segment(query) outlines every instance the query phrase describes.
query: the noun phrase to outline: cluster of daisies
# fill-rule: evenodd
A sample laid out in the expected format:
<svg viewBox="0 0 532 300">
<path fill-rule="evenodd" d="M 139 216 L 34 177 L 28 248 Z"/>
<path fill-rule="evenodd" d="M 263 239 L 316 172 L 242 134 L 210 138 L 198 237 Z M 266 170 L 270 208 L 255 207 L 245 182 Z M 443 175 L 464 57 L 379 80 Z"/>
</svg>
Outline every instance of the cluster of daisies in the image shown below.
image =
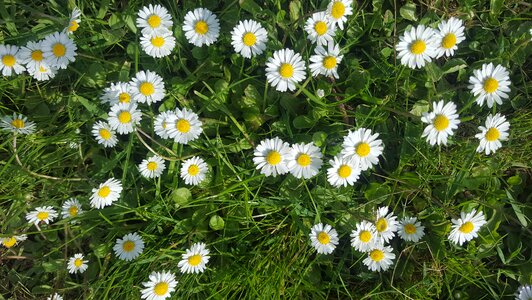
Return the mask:
<svg viewBox="0 0 532 300">
<path fill-rule="evenodd" d="M 38 81 L 43 81 L 48 80 L 54 77 L 59 69 L 66 69 L 68 64 L 75 61 L 77 47 L 75 42 L 68 36 L 79 28 L 81 12 L 78 8 L 73 8 L 68 25 L 60 32 L 56 32 L 48 35 L 39 41 L 30 41 L 24 46 L 20 47 L 13 45 L 8 45 L 0 44 L 0 70 L 4 76 L 10 76 L 16 74 L 22 74 L 25 70 Z"/>
<path fill-rule="evenodd" d="M 144 52 L 150 56 L 157 58 L 168 56 L 174 48 L 176 43 L 175 37 L 173 35 L 172 30 L 173 22 L 171 17 L 166 8 L 160 5 L 155 5 L 150 4 L 150 5 L 141 9 L 138 13 L 138 17 L 136 21 L 137 27 L 141 29 L 142 35 L 140 39 L 140 44 Z"/>
</svg>

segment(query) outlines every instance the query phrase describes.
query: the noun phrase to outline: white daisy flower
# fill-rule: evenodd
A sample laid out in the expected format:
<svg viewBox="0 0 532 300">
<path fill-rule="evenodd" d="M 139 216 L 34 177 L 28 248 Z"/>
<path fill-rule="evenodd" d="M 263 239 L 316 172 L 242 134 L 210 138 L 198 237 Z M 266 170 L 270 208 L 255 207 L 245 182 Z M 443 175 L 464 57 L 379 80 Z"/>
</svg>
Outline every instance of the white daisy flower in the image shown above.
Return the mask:
<svg viewBox="0 0 532 300">
<path fill-rule="evenodd" d="M 339 154 L 333 158 L 335 159 L 328 161 L 331 166 L 327 171 L 328 177 L 327 175 L 328 181 L 332 186 L 337 187 L 352 185 L 357 181 L 361 172 L 360 165 L 352 159 L 348 159 L 342 158 Z"/>
<path fill-rule="evenodd" d="M 451 230 L 449 237 L 450 241 L 461 246 L 465 242 L 469 241 L 478 236 L 478 232 L 483 225 L 487 223 L 485 217 L 481 211 L 477 212 L 474 208 L 470 213 L 461 212 L 461 217 L 458 219 L 452 219 L 452 223 Z"/>
<path fill-rule="evenodd" d="M 182 260 L 178 263 L 178 267 L 179 267 L 182 273 L 202 273 L 206 269 L 206 265 L 210 259 L 209 252 L 204 243 L 194 243 L 191 248 L 186 250 L 186 252 L 182 256 Z"/>
<path fill-rule="evenodd" d="M 171 293 L 175 291 L 175 288 L 178 282 L 175 279 L 175 275 L 167 271 L 161 272 L 152 272 L 149 276 L 149 281 L 142 283 L 145 288 L 141 290 L 141 299 L 154 300 L 163 300 L 169 297 Z"/>
<path fill-rule="evenodd" d="M 174 48 L 176 43 L 172 32 L 168 31 L 164 33 L 155 34 L 143 35 L 140 40 L 143 51 L 147 54 L 152 57 L 159 58 L 167 56 L 171 53 Z"/>
<path fill-rule="evenodd" d="M 317 175 L 322 164 L 322 154 L 320 148 L 316 147 L 312 142 L 307 144 L 303 143 L 298 144 L 294 144 L 291 149 L 290 153 L 287 159 L 287 165 L 292 175 L 293 175 L 297 178 L 303 178 L 307 179 Z"/>
<path fill-rule="evenodd" d="M 107 122 L 102 121 L 98 121 L 93 125 L 92 129 L 92 133 L 96 140 L 97 140 L 98 144 L 103 144 L 105 148 L 106 147 L 113 147 L 117 144 L 118 140 L 116 134 L 116 133 L 110 126 Z"/>
<path fill-rule="evenodd" d="M 173 120 L 177 120 L 177 117 L 174 111 L 168 110 L 170 111 L 165 111 L 156 116 L 155 120 L 154 121 L 154 129 L 155 133 L 161 137 L 161 138 L 166 139 L 170 137 L 169 131 L 172 119 Z"/>
<path fill-rule="evenodd" d="M 65 201 L 62 207 L 62 218 L 71 218 L 76 217 L 79 215 L 83 212 L 81 204 L 76 198 L 70 198 L 69 200 Z"/>
<path fill-rule="evenodd" d="M 88 260 L 84 260 L 84 255 L 80 253 L 78 253 L 71 257 L 70 256 L 67 266 L 69 273 L 74 273 L 78 272 L 81 273 L 85 272 L 88 267 L 87 263 L 89 262 Z"/>
<path fill-rule="evenodd" d="M 79 25 L 81 22 L 81 11 L 76 7 L 75 7 L 72 12 L 70 16 L 69 22 L 67 26 L 63 31 L 64 32 L 68 33 L 66 34 L 71 34 L 75 32 L 79 27 Z"/>
<path fill-rule="evenodd" d="M 427 142 L 432 146 L 436 144 L 441 145 L 447 145 L 448 136 L 452 136 L 454 134 L 453 130 L 457 129 L 460 122 L 456 106 L 452 101 L 445 104 L 443 100 L 437 102 L 433 102 L 433 111 L 429 113 L 422 113 L 421 121 L 428 124 L 425 128 L 422 137 L 426 137 Z"/>
<path fill-rule="evenodd" d="M 27 235 L 25 234 L 21 234 L 23 235 L 15 235 L 8 237 L 0 238 L 0 244 L 1 244 L 6 248 L 8 249 L 16 245 L 20 242 L 24 241 L 27 239 Z"/>
<path fill-rule="evenodd" d="M 436 38 L 435 42 L 437 46 L 436 51 L 436 58 L 440 57 L 445 56 L 449 57 L 454 55 L 454 51 L 458 48 L 458 44 L 465 40 L 464 32 L 465 28 L 464 28 L 462 20 L 452 17 L 446 21 L 442 21 L 438 26 L 439 30 L 435 30 L 435 34 Z"/>
<path fill-rule="evenodd" d="M 202 123 L 199 119 L 198 115 L 192 111 L 185 108 L 181 110 L 176 107 L 175 114 L 168 116 L 168 124 L 167 122 L 168 130 L 168 137 L 174 139 L 174 141 L 180 144 L 187 144 L 191 141 L 196 140 L 203 131 L 202 127 Z"/>
<path fill-rule="evenodd" d="M 220 28 L 219 21 L 216 15 L 209 10 L 204 8 L 197 8 L 193 11 L 190 11 L 186 14 L 183 26 L 183 30 L 188 41 L 192 44 L 199 47 L 203 46 L 204 44 L 208 46 L 218 40 Z"/>
<path fill-rule="evenodd" d="M 381 156 L 383 151 L 383 144 L 381 139 L 378 139 L 379 135 L 378 133 L 372 134 L 372 129 L 360 128 L 352 132 L 350 130 L 348 134 L 344 139 L 341 154 L 345 160 L 353 160 L 355 164 L 359 165 L 361 170 L 364 171 L 368 169 L 373 165 L 377 165 L 379 161 L 379 156 Z"/>
<path fill-rule="evenodd" d="M 324 226 L 321 222 L 312 227 L 309 235 L 312 245 L 316 250 L 320 254 L 331 254 L 334 250 L 339 241 L 337 231 L 331 226 L 327 224 Z"/>
<path fill-rule="evenodd" d="M 141 103 L 145 103 L 149 104 L 159 102 L 164 98 L 165 94 L 165 88 L 164 83 L 162 77 L 154 72 L 147 70 L 149 71 L 141 71 L 137 73 L 130 83 L 133 88 L 132 91 L 134 100 Z"/>
<path fill-rule="evenodd" d="M 396 46 L 396 50 L 399 51 L 398 58 L 400 58 L 402 64 L 413 69 L 424 67 L 427 62 L 431 62 L 432 58 L 436 56 L 437 52 L 437 47 L 435 39 L 436 34 L 432 28 L 425 27 L 424 25 L 418 25 L 417 27 L 413 27 L 410 31 L 406 31 L 403 36 L 400 37 L 400 41 Z"/>
<path fill-rule="evenodd" d="M 35 123 L 26 119 L 28 118 L 22 115 L 14 113 L 13 116 L 4 116 L 1 120 L 0 127 L 5 130 L 10 131 L 17 134 L 32 134 L 35 130 Z"/>
<path fill-rule="evenodd" d="M 340 55 L 340 51 L 339 46 L 334 44 L 334 42 L 329 42 L 326 49 L 322 46 L 317 46 L 315 49 L 315 55 L 310 56 L 311 65 L 310 63 L 310 68 L 313 76 L 316 77 L 321 74 L 330 77 L 339 78 L 337 71 L 338 66 L 341 62 L 343 58 L 343 55 Z"/>
<path fill-rule="evenodd" d="M 265 175 L 274 177 L 285 174 L 289 172 L 288 164 L 288 160 L 290 156 L 291 149 L 289 144 L 283 141 L 279 137 L 274 137 L 276 138 L 263 140 L 255 149 L 253 161 L 256 166 L 256 169 L 260 169 L 260 173 Z"/>
<path fill-rule="evenodd" d="M 19 52 L 19 47 L 12 45 L 8 45 L 0 44 L 0 70 L 3 76 L 10 76 L 13 74 L 11 73 L 20 74 L 27 69 L 22 65 L 22 61 Z"/>
<path fill-rule="evenodd" d="M 46 36 L 42 43 L 43 57 L 44 55 L 45 62 L 47 62 L 49 66 L 60 69 L 66 69 L 68 64 L 75 61 L 77 47 L 73 40 L 69 38 L 67 34 L 63 32 L 56 32 L 47 36 Z"/>
<path fill-rule="evenodd" d="M 160 5 L 154 5 L 150 4 L 142 8 L 138 13 L 138 17 L 136 20 L 137 27 L 141 28 L 142 35 L 156 34 L 160 34 L 169 31 L 173 25 L 172 19 L 166 8 Z"/>
<path fill-rule="evenodd" d="M 119 103 L 112 106 L 109 113 L 108 122 L 110 127 L 115 130 L 120 134 L 127 134 L 134 131 L 134 127 L 140 123 L 142 114 L 137 108 L 137 103 Z"/>
<path fill-rule="evenodd" d="M 57 69 L 48 65 L 48 64 L 44 62 L 40 64 L 38 68 L 34 69 L 28 69 L 29 74 L 33 77 L 39 81 L 45 81 L 54 78 L 57 73 Z"/>
<path fill-rule="evenodd" d="M 295 84 L 305 79 L 306 75 L 305 73 L 306 69 L 305 64 L 299 53 L 295 53 L 292 49 L 283 49 L 274 52 L 272 57 L 268 58 L 266 65 L 266 74 L 268 82 L 279 91 L 283 92 L 287 90 L 293 91 L 296 87 Z"/>
<path fill-rule="evenodd" d="M 103 208 L 110 205 L 114 202 L 118 200 L 122 191 L 122 186 L 121 182 L 114 178 L 111 178 L 104 182 L 100 184 L 98 188 L 93 188 L 92 191 L 93 195 L 91 195 L 90 200 L 91 207 L 99 209 Z"/>
<path fill-rule="evenodd" d="M 260 55 L 266 48 L 266 44 L 268 37 L 267 31 L 263 28 L 261 24 L 255 21 L 251 20 L 246 20 L 238 22 L 240 23 L 234 27 L 231 33 L 232 37 L 232 43 L 235 52 L 241 55 L 246 58 L 250 58 L 253 56 Z"/>
<path fill-rule="evenodd" d="M 516 298 L 514 299 L 519 300 L 531 300 L 532 298 L 532 286 L 527 284 L 527 285 L 520 286 L 517 291 Z M 531 30 L 532 32 L 532 29 Z"/>
<path fill-rule="evenodd" d="M 34 42 L 36 41 L 29 41 L 26 45 L 21 47 L 18 52 L 20 63 L 25 65 L 28 71 L 37 69 L 43 64 L 47 65 L 44 60 L 44 57 L 42 47 L 42 41 Z"/>
<path fill-rule="evenodd" d="M 49 224 L 49 223 L 54 221 L 54 219 L 58 217 L 58 214 L 55 209 L 51 206 L 41 206 L 43 207 L 38 207 L 34 210 L 26 214 L 26 218 L 28 222 L 28 223 L 32 224 L 37 225 L 42 222 Z"/>
<path fill-rule="evenodd" d="M 308 33 L 307 38 L 313 43 L 317 43 L 318 46 L 326 45 L 330 42 L 333 42 L 333 38 L 335 35 L 335 23 L 331 22 L 331 20 L 325 11 L 321 11 L 313 14 L 306 22 L 305 27 L 305 31 Z"/>
<path fill-rule="evenodd" d="M 181 177 L 185 182 L 186 184 L 193 185 L 197 185 L 201 183 L 205 178 L 208 170 L 208 166 L 202 158 L 195 156 L 191 158 L 184 161 L 180 173 Z"/>
<path fill-rule="evenodd" d="M 121 260 L 130 261 L 138 257 L 143 251 L 144 247 L 144 243 L 141 237 L 136 232 L 127 234 L 122 238 L 116 240 L 116 244 L 113 248 L 116 256 Z"/>
<path fill-rule="evenodd" d="M 375 246 L 374 248 L 368 251 L 368 257 L 363 260 L 363 264 L 367 266 L 372 271 L 378 271 L 376 272 L 385 271 L 393 264 L 393 261 L 396 257 L 394 253 L 392 253 L 393 249 L 388 246 Z"/>
<path fill-rule="evenodd" d="M 108 87 L 104 89 L 104 93 L 101 97 L 101 102 L 107 104 L 107 103 L 112 106 L 118 103 L 130 103 L 135 101 L 133 98 L 133 86 L 128 82 L 116 82 L 118 83 L 113 83 Z"/>
<path fill-rule="evenodd" d="M 470 76 L 470 84 L 468 87 L 476 98 L 476 101 L 478 105 L 482 106 L 485 99 L 488 107 L 491 108 L 495 102 L 500 105 L 502 105 L 502 100 L 509 97 L 508 93 L 510 92 L 510 83 L 509 73 L 506 68 L 500 65 L 495 66 L 491 63 L 487 64 L 483 64 L 481 68 L 473 71 L 474 76 Z"/>
<path fill-rule="evenodd" d="M 58 294 L 59 293 L 54 293 L 54 294 L 48 297 L 47 296 L 47 300 L 63 300 L 63 297 Z"/>
<path fill-rule="evenodd" d="M 382 240 L 377 237 L 377 233 L 376 228 L 373 224 L 365 220 L 364 220 L 356 224 L 356 229 L 352 231 L 351 236 L 350 234 L 351 240 L 351 244 L 357 251 L 362 252 L 366 252 L 372 249 L 376 245 L 382 245 Z"/>
<path fill-rule="evenodd" d="M 352 0 L 330 0 L 327 9 L 327 15 L 330 16 L 331 20 L 333 24 L 337 24 L 342 31 L 344 28 L 344 22 L 348 23 L 347 22 L 347 16 L 352 15 Z"/>
<path fill-rule="evenodd" d="M 418 242 L 424 235 L 424 229 L 425 227 L 421 225 L 418 221 L 416 217 L 406 217 L 399 221 L 398 232 L 399 237 L 406 241 Z"/>
<path fill-rule="evenodd" d="M 507 140 L 509 135 L 508 131 L 510 126 L 509 122 L 507 122 L 505 117 L 498 113 L 494 116 L 490 114 L 489 116 L 488 116 L 484 126 L 479 126 L 480 133 L 479 133 L 474 136 L 480 140 L 480 144 L 475 151 L 480 152 L 486 151 L 485 152 L 486 155 L 493 153 L 502 146 L 501 141 Z"/>
<path fill-rule="evenodd" d="M 161 176 L 162 173 L 165 169 L 166 168 L 164 160 L 160 157 L 156 155 L 146 159 L 145 159 L 140 163 L 138 167 L 141 174 L 143 176 L 147 178 L 155 178 Z"/>
<path fill-rule="evenodd" d="M 387 243 L 395 236 L 395 232 L 398 230 L 398 226 L 397 217 L 393 215 L 393 211 L 388 213 L 389 208 L 387 206 L 378 208 L 376 215 L 375 222 L 375 227 L 377 231 L 377 237 L 383 241 L 383 243 Z"/>
</svg>

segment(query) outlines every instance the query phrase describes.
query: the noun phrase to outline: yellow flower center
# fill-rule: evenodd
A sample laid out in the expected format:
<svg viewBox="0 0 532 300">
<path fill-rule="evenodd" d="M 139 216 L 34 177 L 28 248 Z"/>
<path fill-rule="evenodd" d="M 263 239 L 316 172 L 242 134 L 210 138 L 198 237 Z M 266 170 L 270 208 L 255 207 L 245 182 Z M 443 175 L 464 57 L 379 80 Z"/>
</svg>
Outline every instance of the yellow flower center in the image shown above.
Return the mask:
<svg viewBox="0 0 532 300">
<path fill-rule="evenodd" d="M 201 20 L 197 22 L 196 21 L 195 28 L 196 33 L 203 35 L 207 33 L 209 29 L 209 27 L 207 23 L 205 21 Z"/>
<path fill-rule="evenodd" d="M 44 73 L 45 71 L 46 73 L 47 69 L 41 65 L 40 64 L 39 71 Z"/>
<path fill-rule="evenodd" d="M 127 93 L 125 92 L 123 92 L 119 94 L 118 98 L 120 103 L 130 103 L 131 96 Z"/>
<path fill-rule="evenodd" d="M 298 155 L 296 162 L 297 160 L 298 165 L 302 166 L 303 167 L 307 166 L 311 164 L 311 157 L 307 154 L 303 154 L 305 153 Z"/>
<path fill-rule="evenodd" d="M 279 152 L 273 150 L 269 152 L 266 157 L 266 161 L 271 165 L 275 165 L 279 164 L 281 160 L 281 156 Z"/>
<path fill-rule="evenodd" d="M 256 36 L 252 32 L 249 32 L 245 33 L 242 40 L 244 44 L 245 45 L 249 47 L 254 45 L 256 42 Z"/>
<path fill-rule="evenodd" d="M 150 171 L 155 171 L 157 168 L 157 163 L 152 161 L 147 164 L 147 169 Z"/>
<path fill-rule="evenodd" d="M 331 13 L 332 17 L 336 19 L 340 19 L 345 13 L 345 5 L 340 1 L 336 1 L 332 6 Z"/>
<path fill-rule="evenodd" d="M 198 166 L 193 164 L 194 165 L 190 165 L 188 169 L 188 174 L 192 176 L 196 176 L 199 172 L 200 170 Z"/>
<path fill-rule="evenodd" d="M 166 121 L 163 121 L 161 126 L 162 126 L 163 129 L 166 129 L 167 128 L 167 124 Z"/>
<path fill-rule="evenodd" d="M 493 127 L 486 132 L 485 136 L 486 140 L 492 142 L 498 139 L 500 135 L 500 134 L 499 130 Z"/>
<path fill-rule="evenodd" d="M 165 42 L 164 38 L 159 36 L 156 36 L 151 39 L 151 41 L 152 45 L 159 48 L 163 46 Z"/>
<path fill-rule="evenodd" d="M 201 256 L 198 254 L 191 256 L 188 259 L 188 263 L 192 266 L 196 266 L 200 264 L 201 262 Z"/>
<path fill-rule="evenodd" d="M 76 31 L 79 27 L 79 25 L 77 21 L 74 20 L 70 22 L 70 25 L 68 29 L 71 33 L 72 32 Z"/>
<path fill-rule="evenodd" d="M 32 50 L 31 56 L 32 60 L 37 61 L 42 61 L 43 59 L 43 52 L 40 50 L 34 50 L 33 52 Z"/>
<path fill-rule="evenodd" d="M 49 215 L 49 213 L 47 212 L 39 212 L 36 217 L 37 217 L 38 220 L 42 221 L 48 219 Z"/>
<path fill-rule="evenodd" d="M 483 86 L 484 90 L 488 93 L 492 93 L 496 91 L 499 85 L 498 81 L 495 79 L 491 77 L 488 77 L 484 82 Z"/>
<path fill-rule="evenodd" d="M 168 291 L 169 287 L 168 283 L 164 282 L 161 282 L 156 284 L 153 291 L 157 296 L 161 296 L 165 295 Z"/>
<path fill-rule="evenodd" d="M 449 49 L 456 45 L 456 35 L 453 33 L 448 33 L 442 40 L 441 46 L 446 49 Z"/>
<path fill-rule="evenodd" d="M 370 147 L 368 143 L 362 142 L 357 145 L 355 149 L 356 154 L 361 157 L 365 157 L 369 155 L 370 151 Z"/>
<path fill-rule="evenodd" d="M 388 226 L 387 222 L 385 218 L 381 218 L 377 220 L 376 224 L 376 228 L 378 232 L 382 232 L 386 230 Z"/>
<path fill-rule="evenodd" d="M 352 172 L 352 168 L 350 166 L 346 165 L 341 165 L 338 169 L 337 174 L 338 172 L 338 176 L 340 176 L 342 178 L 346 178 L 350 176 Z"/>
<path fill-rule="evenodd" d="M 183 133 L 187 133 L 189 132 L 191 127 L 190 122 L 184 119 L 180 119 L 176 124 L 176 128 L 179 132 Z"/>
<path fill-rule="evenodd" d="M 7 54 L 2 57 L 2 62 L 5 66 L 9 67 L 13 67 L 15 65 L 16 61 L 15 57 L 13 55 Z"/>
<path fill-rule="evenodd" d="M 4 238 L 2 242 L 2 243 L 6 248 L 10 248 L 14 246 L 16 244 L 16 240 L 15 237 L 12 237 L 8 238 Z"/>
<path fill-rule="evenodd" d="M 108 130 L 103 128 L 99 130 L 99 135 L 105 140 L 107 140 L 111 138 L 111 132 Z"/>
<path fill-rule="evenodd" d="M 135 247 L 135 243 L 132 241 L 128 241 L 124 242 L 122 246 L 123 250 L 123 251 L 127 252 L 131 252 Z"/>
<path fill-rule="evenodd" d="M 327 31 L 328 30 L 327 25 L 326 23 L 322 21 L 315 22 L 314 29 L 319 36 L 320 36 L 324 35 Z"/>
<path fill-rule="evenodd" d="M 410 50 L 413 54 L 418 55 L 423 53 L 426 49 L 426 43 L 422 40 L 415 40 L 410 46 Z"/>
<path fill-rule="evenodd" d="M 131 114 L 127 111 L 123 111 L 119 113 L 118 118 L 121 123 L 125 124 L 130 122 L 131 120 Z"/>
<path fill-rule="evenodd" d="M 161 18 L 157 15 L 153 14 L 147 20 L 148 25 L 152 28 L 156 28 L 160 26 L 161 22 Z"/>
<path fill-rule="evenodd" d="M 69 211 L 69 215 L 72 217 L 76 216 L 78 213 L 78 207 L 74 206 L 71 206 L 68 211 Z"/>
<path fill-rule="evenodd" d="M 332 56 L 328 56 L 324 58 L 322 62 L 323 67 L 329 70 L 330 70 L 336 67 L 337 63 L 337 61 L 336 57 Z"/>
<path fill-rule="evenodd" d="M 140 85 L 139 89 L 142 95 L 143 94 L 145 96 L 149 96 L 153 94 L 155 90 L 154 86 L 152 83 L 148 82 L 144 82 Z"/>
<path fill-rule="evenodd" d="M 449 125 L 449 120 L 445 115 L 439 114 L 434 118 L 433 124 L 434 128 L 438 131 L 442 131 L 446 129 Z"/>
<path fill-rule="evenodd" d="M 410 234 L 415 234 L 417 230 L 415 226 L 412 224 L 406 224 L 405 223 L 404 228 L 405 233 Z"/>
<path fill-rule="evenodd" d="M 371 232 L 364 230 L 359 233 L 359 238 L 362 242 L 367 243 L 371 240 L 372 236 Z"/>
<path fill-rule="evenodd" d="M 330 241 L 330 237 L 327 233 L 322 231 L 318 234 L 317 238 L 320 243 L 324 245 L 328 244 Z"/>
<path fill-rule="evenodd" d="M 83 263 L 82 259 L 78 258 L 76 259 L 75 259 L 74 263 L 75 267 L 79 268 L 80 267 L 81 267 Z"/>
<path fill-rule="evenodd" d="M 459 231 L 460 231 L 467 234 L 467 233 L 471 233 L 469 232 L 473 231 L 474 227 L 473 223 L 469 221 L 468 221 L 464 223 L 459 227 Z"/>
<path fill-rule="evenodd" d="M 15 120 L 11 121 L 11 125 L 15 127 L 16 128 L 20 129 L 25 127 L 25 124 L 23 120 L 21 119 L 13 119 Z"/>
<path fill-rule="evenodd" d="M 65 55 L 66 51 L 66 47 L 61 43 L 57 43 L 53 45 L 52 50 L 53 54 L 57 57 L 62 57 Z"/>
<path fill-rule="evenodd" d="M 108 196 L 109 196 L 109 195 L 111 191 L 111 190 L 108 186 L 104 186 L 100 188 L 98 192 L 98 196 L 104 198 Z"/>
<path fill-rule="evenodd" d="M 384 252 L 380 250 L 376 249 L 375 249 L 371 251 L 370 254 L 371 259 L 376 262 L 381 261 L 384 257 Z"/>
<path fill-rule="evenodd" d="M 294 69 L 292 65 L 287 63 L 284 63 L 280 65 L 279 72 L 282 78 L 290 78 L 292 77 L 294 73 Z"/>
</svg>

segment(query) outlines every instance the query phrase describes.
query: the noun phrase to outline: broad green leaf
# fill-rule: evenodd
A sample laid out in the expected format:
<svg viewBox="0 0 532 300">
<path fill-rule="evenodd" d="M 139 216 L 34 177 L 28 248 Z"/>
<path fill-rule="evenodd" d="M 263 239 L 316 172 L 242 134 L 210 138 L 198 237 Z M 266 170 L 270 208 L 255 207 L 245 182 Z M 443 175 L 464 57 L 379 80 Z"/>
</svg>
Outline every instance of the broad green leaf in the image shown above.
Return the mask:
<svg viewBox="0 0 532 300">
<path fill-rule="evenodd" d="M 406 4 L 400 8 L 400 15 L 405 19 L 412 21 L 416 21 L 418 20 L 416 16 L 416 4 L 412 3 L 408 3 Z"/>
</svg>

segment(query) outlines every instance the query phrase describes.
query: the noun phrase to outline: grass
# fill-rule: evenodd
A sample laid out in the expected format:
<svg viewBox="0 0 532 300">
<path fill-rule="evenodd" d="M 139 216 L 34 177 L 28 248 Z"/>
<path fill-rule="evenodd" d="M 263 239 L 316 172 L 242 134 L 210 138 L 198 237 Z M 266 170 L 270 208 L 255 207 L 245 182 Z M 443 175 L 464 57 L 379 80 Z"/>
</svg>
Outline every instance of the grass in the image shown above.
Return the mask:
<svg viewBox="0 0 532 300">
<path fill-rule="evenodd" d="M 18 137 L 15 152 L 12 133 L 0 133 L 0 237 L 25 232 L 29 239 L 8 250 L 0 249 L 0 299 L 42 299 L 57 291 L 67 299 L 139 299 L 141 285 L 152 271 L 166 269 L 176 273 L 179 283 L 173 299 L 282 299 L 511 299 L 520 284 L 532 283 L 531 181 L 532 123 L 530 69 L 532 15 L 528 4 L 519 1 L 477 0 L 408 2 L 375 0 L 356 2 L 346 30 L 336 32 L 344 57 L 339 69 L 340 79 L 308 78 L 295 93 L 279 93 L 266 84 L 264 63 L 274 50 L 290 47 L 307 59 L 314 49 L 302 34 L 305 20 L 313 12 L 325 9 L 328 1 L 191 1 L 162 3 L 172 14 L 177 45 L 170 57 L 156 60 L 146 56 L 139 47 L 139 33 L 134 26 L 136 11 L 149 2 L 110 0 L 77 2 L 83 12 L 81 25 L 74 38 L 79 50 L 76 61 L 49 82 L 37 82 L 27 75 L 0 79 L 1 113 L 21 112 L 37 123 L 37 133 Z M 167 95 L 162 103 L 143 107 L 142 130 L 122 137 L 114 149 L 103 149 L 89 134 L 93 123 L 106 117 L 109 108 L 97 99 L 110 82 L 127 81 L 139 70 L 154 70 L 165 79 Z M 362 263 L 364 256 L 349 247 L 349 234 L 357 222 L 370 218 L 376 206 L 389 205 L 398 216 L 413 215 L 420 219 L 428 232 L 423 241 L 413 244 L 394 239 L 391 244 L 397 257 L 390 271 L 372 274 Z M 462 18 L 466 26 L 466 38 L 453 58 L 437 60 L 421 70 L 411 70 L 400 65 L 393 48 L 406 28 L 420 23 L 433 26 L 450 15 Z M 75 1 L 5 1 L 0 4 L 0 43 L 21 45 L 61 29 Z M 264 138 L 278 136 L 291 143 L 312 141 L 323 150 L 326 163 L 317 177 L 303 181 L 290 176 L 267 178 L 254 169 L 253 148 Z M 386 148 L 377 168 L 364 174 L 354 188 L 332 188 L 326 180 L 327 161 L 340 151 L 342 137 L 354 127 L 366 127 L 380 133 Z M 490 110 L 475 104 L 467 86 L 472 70 L 489 61 L 507 66 L 512 83 L 510 99 Z M 157 113 L 176 107 L 188 107 L 199 114 L 204 125 L 202 138 L 184 147 L 156 137 L 151 120 Z M 457 104 L 462 123 L 447 147 L 431 147 L 420 137 L 424 127 L 419 118 L 432 101 L 451 100 Z M 199 6 L 210 8 L 221 20 L 221 37 L 213 46 L 197 48 L 187 43 L 180 26 L 186 12 Z M 266 54 L 246 61 L 232 51 L 229 31 L 244 17 L 261 21 L 270 35 Z M 69 197 L 78 197 L 86 211 L 75 225 L 62 219 L 38 230 L 25 221 L 25 213 L 38 206 L 51 205 L 57 208 Z M 494 155 L 477 154 L 475 135 L 489 113 L 504 113 L 511 123 L 510 138 Z M 474 206 L 483 210 L 489 221 L 476 239 L 460 248 L 447 241 L 451 219 Z M 213 253 L 206 272 L 198 275 L 179 275 L 177 264 L 183 252 L 194 242 L 205 242 Z M 121 180 L 125 189 L 119 202 L 102 210 L 89 210 L 88 199 L 92 188 L 112 176 Z M 340 234 L 340 244 L 332 255 L 317 255 L 308 242 L 309 227 L 319 222 L 332 224 Z M 201 155 L 212 168 L 208 180 L 197 187 L 186 186 L 177 175 L 182 160 L 193 155 Z M 141 256 L 131 264 L 119 260 L 111 253 L 115 240 L 132 231 L 140 232 L 147 246 Z M 142 178 L 136 167 L 152 150 L 171 159 L 163 176 L 155 181 Z M 81 251 L 90 261 L 87 272 L 69 276 L 64 259 Z M 325 90 L 326 98 L 315 97 L 317 88 Z M 72 141 L 80 143 L 76 148 L 67 147 Z"/>
</svg>

